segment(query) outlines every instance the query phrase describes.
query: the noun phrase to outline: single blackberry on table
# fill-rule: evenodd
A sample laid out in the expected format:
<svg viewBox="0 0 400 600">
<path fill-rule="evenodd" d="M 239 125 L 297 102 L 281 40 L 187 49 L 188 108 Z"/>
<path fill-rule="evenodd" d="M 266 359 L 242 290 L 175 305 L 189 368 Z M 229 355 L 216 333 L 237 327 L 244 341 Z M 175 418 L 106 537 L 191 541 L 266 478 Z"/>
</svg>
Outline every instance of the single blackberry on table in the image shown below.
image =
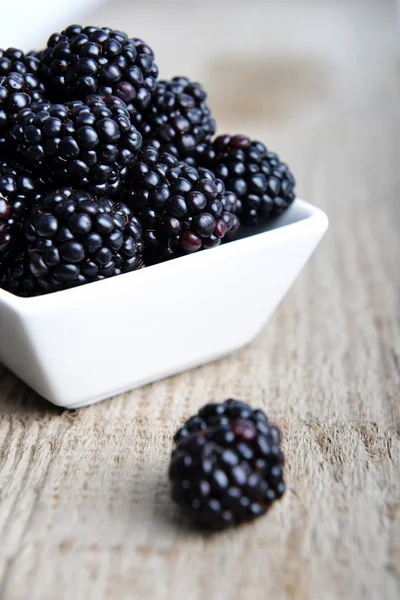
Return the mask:
<svg viewBox="0 0 400 600">
<path fill-rule="evenodd" d="M 127 173 L 127 167 L 136 160 L 142 144 L 141 135 L 132 124 L 126 107 L 121 100 L 113 96 L 89 95 L 84 102 L 79 100 L 69 102 L 65 104 L 35 103 L 20 112 L 12 131 L 13 138 L 17 143 L 17 151 L 36 168 L 41 168 L 55 186 L 62 184 L 86 187 L 96 195 L 113 194 L 118 192 Z"/>
<path fill-rule="evenodd" d="M 126 192 L 121 197 L 142 220 L 146 260 L 151 264 L 207 248 L 218 246 L 222 240 L 226 241 L 234 235 L 240 225 L 236 215 L 237 201 L 235 194 L 226 191 L 223 182 L 206 169 L 197 170 L 183 163 L 176 163 L 176 157 L 167 153 L 161 153 L 151 145 L 145 145 L 137 162 L 131 169 Z"/>
<path fill-rule="evenodd" d="M 28 210 L 46 189 L 46 184 L 42 179 L 36 176 L 26 167 L 15 161 L 2 159 L 0 163 L 0 274 L 4 274 L 13 260 L 21 251 L 23 243 L 22 229 Z"/>
<path fill-rule="evenodd" d="M 181 159 L 193 155 L 198 144 L 209 141 L 215 132 L 216 125 L 206 101 L 207 97 L 206 93 L 199 83 L 191 82 L 187 77 L 176 77 L 169 81 L 162 81 L 158 82 L 148 110 L 144 115 L 144 123 L 138 125 L 142 132 L 145 139 L 158 141 L 164 150 L 169 152 Z"/>
<path fill-rule="evenodd" d="M 152 49 L 141 40 L 136 38 L 129 38 L 126 33 L 106 27 L 102 28 L 90 26 L 71 25 L 61 32 L 50 36 L 46 49 L 40 53 L 41 62 L 40 73 L 55 101 L 83 99 L 89 94 L 96 93 L 117 95 L 125 102 L 132 117 L 140 121 L 142 112 L 148 106 L 155 87 L 158 72 Z"/>
<path fill-rule="evenodd" d="M 205 159 L 210 169 L 225 182 L 227 188 L 235 193 L 241 203 L 241 207 L 238 213 L 242 222 L 251 225 L 267 221 L 283 212 L 293 201 L 295 197 L 294 189 L 295 185 L 295 180 L 287 165 L 281 162 L 276 154 L 267 150 L 264 144 L 242 135 L 221 135 L 214 140 L 212 150 L 205 153 Z"/>
<path fill-rule="evenodd" d="M 50 193 L 42 198 L 31 210 L 25 224 L 24 232 L 28 242 L 28 259 L 30 271 L 35 278 L 43 293 L 56 291 L 100 280 L 131 271 L 140 267 L 142 259 L 142 233 L 140 224 L 126 205 L 105 197 L 98 199 L 87 192 L 65 188 Z"/>
<path fill-rule="evenodd" d="M 4 151 L 6 147 L 12 143 L 10 131 L 16 120 L 18 112 L 36 102 L 42 102 L 46 99 L 46 95 L 44 87 L 35 73 L 27 72 L 21 73 L 12 71 L 0 76 L 0 151 Z"/>
<path fill-rule="evenodd" d="M 196 416 L 192 417 L 179 429 L 174 438 L 175 444 L 170 465 L 169 476 L 172 483 L 172 497 L 195 521 L 212 529 L 220 529 L 250 521 L 266 512 L 274 501 L 282 497 L 285 490 L 283 475 L 284 457 L 280 447 L 280 433 L 278 428 L 269 422 L 263 411 L 253 409 L 247 404 L 237 400 L 230 399 L 220 404 L 209 404 L 203 407 Z"/>
</svg>

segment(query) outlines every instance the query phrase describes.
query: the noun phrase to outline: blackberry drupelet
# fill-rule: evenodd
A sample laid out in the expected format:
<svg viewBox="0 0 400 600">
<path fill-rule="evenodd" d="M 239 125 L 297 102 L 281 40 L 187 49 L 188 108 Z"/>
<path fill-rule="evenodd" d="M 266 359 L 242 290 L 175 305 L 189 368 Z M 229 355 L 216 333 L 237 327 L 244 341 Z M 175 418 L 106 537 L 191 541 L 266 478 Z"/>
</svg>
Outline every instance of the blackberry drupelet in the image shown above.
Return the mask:
<svg viewBox="0 0 400 600">
<path fill-rule="evenodd" d="M 96 195 L 113 194 L 118 192 L 126 175 L 128 166 L 135 161 L 142 145 L 141 135 L 131 123 L 128 111 L 121 100 L 113 96 L 89 95 L 84 102 L 77 100 L 65 104 L 35 103 L 30 107 L 19 112 L 16 124 L 13 128 L 12 134 L 17 143 L 17 150 L 23 156 L 36 168 L 41 168 L 55 186 L 62 185 L 75 185 L 81 188 L 86 187 Z"/>
<path fill-rule="evenodd" d="M 179 429 L 174 438 L 176 444 L 172 454 L 169 476 L 172 483 L 172 497 L 195 521 L 212 529 L 220 529 L 250 521 L 266 512 L 274 501 L 282 497 L 285 489 L 283 478 L 284 457 L 280 447 L 280 433 L 277 427 L 269 423 L 265 414 L 260 410 L 253 410 L 249 405 L 237 400 L 230 399 L 220 404 L 209 404 L 203 407 L 196 416 L 191 418 Z"/>
<path fill-rule="evenodd" d="M 29 267 L 43 293 L 56 291 L 100 280 L 134 270 L 140 267 L 142 258 L 142 234 L 140 224 L 126 205 L 107 198 L 97 199 L 87 192 L 64 188 L 44 196 L 38 204 L 32 208 L 24 229 L 28 244 Z"/>
<path fill-rule="evenodd" d="M 295 197 L 294 191 L 295 183 L 294 177 L 287 166 L 281 162 L 276 154 L 267 150 L 263 144 L 242 135 L 221 135 L 214 140 L 212 151 L 205 152 L 205 159 L 210 169 L 225 182 L 227 188 L 235 193 L 241 203 L 241 207 L 238 213 L 242 222 L 249 225 L 265 222 L 282 213 L 293 201 Z"/>
<path fill-rule="evenodd" d="M 0 152 L 5 150 L 7 146 L 12 145 L 12 139 L 10 133 L 11 128 L 15 122 L 18 112 L 36 102 L 42 102 L 47 98 L 43 84 L 39 80 L 36 74 L 28 72 L 20 73 L 12 71 L 7 74 L 0 75 Z"/>
<path fill-rule="evenodd" d="M 13 260 L 20 253 L 23 243 L 22 228 L 28 210 L 46 189 L 45 182 L 19 163 L 15 161 L 0 160 L 0 274 L 4 274 Z"/>
<path fill-rule="evenodd" d="M 173 155 L 159 153 L 155 147 L 146 145 L 143 150 L 138 161 L 130 171 L 129 190 L 122 197 L 142 221 L 146 262 L 151 264 L 207 248 L 218 246 L 222 240 L 226 241 L 234 235 L 240 225 L 236 215 L 237 197 L 231 192 L 227 192 L 222 181 L 217 179 L 211 172 L 205 169 L 198 170 L 183 163 L 177 163 Z"/>
<path fill-rule="evenodd" d="M 126 33 L 108 28 L 101 28 L 90 26 L 84 28 L 79 25 L 71 25 L 59 34 L 55 32 L 48 40 L 47 48 L 40 54 L 41 62 L 40 74 L 55 101 L 82 99 L 93 93 L 112 94 L 118 96 L 126 103 L 134 121 L 140 122 L 142 111 L 147 108 L 156 84 L 158 69 L 155 63 L 152 49 L 141 40 L 136 38 L 128 38 Z"/>
<path fill-rule="evenodd" d="M 145 121 L 140 127 L 145 139 L 158 141 L 165 150 L 175 155 L 180 159 L 193 155 L 198 144 L 209 141 L 215 132 L 216 125 L 206 101 L 207 94 L 199 83 L 191 82 L 187 77 L 176 77 L 169 81 L 162 81 L 158 82 L 148 110 L 144 116 Z"/>
</svg>

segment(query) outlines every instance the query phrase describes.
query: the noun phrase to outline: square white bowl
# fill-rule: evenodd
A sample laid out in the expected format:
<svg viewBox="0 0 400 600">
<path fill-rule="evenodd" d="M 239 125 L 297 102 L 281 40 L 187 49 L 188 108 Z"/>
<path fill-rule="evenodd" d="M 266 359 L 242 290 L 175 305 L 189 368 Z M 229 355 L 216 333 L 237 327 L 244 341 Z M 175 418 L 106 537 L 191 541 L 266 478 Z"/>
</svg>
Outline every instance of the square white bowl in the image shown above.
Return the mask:
<svg viewBox="0 0 400 600">
<path fill-rule="evenodd" d="M 73 289 L 33 298 L 20 298 L 0 289 L 0 361 L 37 392 L 52 403 L 69 408 L 81 407 L 216 359 L 245 345 L 256 336 L 285 294 L 321 239 L 328 227 L 327 217 L 322 211 L 297 198 L 290 208 L 272 224 L 261 229 L 245 231 L 241 238 L 212 250 L 201 252 L 110 279 Z"/>
</svg>

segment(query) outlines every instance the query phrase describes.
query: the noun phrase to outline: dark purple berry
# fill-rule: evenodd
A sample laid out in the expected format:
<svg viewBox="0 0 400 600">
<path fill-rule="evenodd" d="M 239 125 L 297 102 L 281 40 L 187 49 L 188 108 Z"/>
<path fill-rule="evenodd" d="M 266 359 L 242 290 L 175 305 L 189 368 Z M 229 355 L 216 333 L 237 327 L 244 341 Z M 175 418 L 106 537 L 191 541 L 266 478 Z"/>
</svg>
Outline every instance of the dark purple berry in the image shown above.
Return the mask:
<svg viewBox="0 0 400 600">
<path fill-rule="evenodd" d="M 126 105 L 134 125 L 139 126 L 143 120 L 142 114 L 147 108 L 151 99 L 151 95 L 155 88 L 158 71 L 151 48 L 140 39 L 130 38 L 123 32 L 105 27 L 101 28 L 90 26 L 73 25 L 68 27 L 60 33 L 52 34 L 48 40 L 47 47 L 41 54 L 40 75 L 54 102 L 64 102 L 68 100 L 84 100 L 88 94 L 98 93 L 104 95 L 114 95 L 120 98 Z"/>
<path fill-rule="evenodd" d="M 145 247 L 145 260 L 149 264 L 195 252 L 202 249 L 215 247 L 233 236 L 239 226 L 239 221 L 235 214 L 238 206 L 236 196 L 231 192 L 227 192 L 222 181 L 216 179 L 211 171 L 204 169 L 196 169 L 184 163 L 178 163 L 174 156 L 155 147 L 145 144 L 138 161 L 130 170 L 127 186 L 122 195 L 123 200 L 142 221 Z"/>
<path fill-rule="evenodd" d="M 206 102 L 207 97 L 206 93 L 200 84 L 192 82 L 187 77 L 176 77 L 171 80 L 158 82 L 147 111 L 143 115 L 144 122 L 137 124 L 145 139 L 156 140 L 160 143 L 163 149 L 180 159 L 184 159 L 195 155 L 201 144 L 209 142 L 215 131 L 215 121 Z"/>
<path fill-rule="evenodd" d="M 25 109 L 33 103 L 45 101 L 46 97 L 45 89 L 36 74 L 27 71 L 17 72 L 12 70 L 4 74 L 0 74 L 0 151 L 4 151 L 9 147 L 13 150 L 15 144 L 10 133 L 10 131 L 16 121 L 17 115 L 20 110 Z M 0 73 L 2 71 L 0 58 Z"/>
<path fill-rule="evenodd" d="M 203 407 L 196 416 L 192 417 L 179 429 L 174 438 L 175 446 L 172 456 L 169 474 L 172 485 L 172 496 L 176 503 L 182 507 L 187 515 L 200 524 L 212 529 L 220 529 L 250 521 L 265 513 L 274 501 L 282 497 L 285 489 L 283 478 L 284 458 L 279 446 L 279 429 L 274 425 L 270 425 L 264 413 L 260 409 L 254 410 L 243 402 L 231 399 L 221 404 L 209 404 Z"/>
<path fill-rule="evenodd" d="M 33 203 L 37 200 L 46 188 L 45 182 L 20 163 L 13 161 L 0 160 L 0 278 L 4 277 L 14 260 L 19 257 L 24 245 L 23 241 L 22 230 L 28 211 Z M 0 285 L 7 287 L 5 279 Z"/>
<path fill-rule="evenodd" d="M 34 166 L 44 172 L 54 187 L 60 185 L 71 185 L 81 188 L 86 188 L 96 196 L 113 195 L 120 191 L 129 166 L 135 162 L 142 145 L 141 135 L 131 123 L 125 104 L 119 99 L 113 96 L 90 95 L 83 101 L 71 101 L 66 104 L 36 103 L 19 112 L 16 122 L 12 130 L 12 135 L 17 145 L 18 152 Z"/>
<path fill-rule="evenodd" d="M 41 197 L 29 213 L 29 217 L 25 221 L 24 232 L 27 242 L 27 265 L 41 293 L 53 292 L 100 280 L 140 268 L 142 261 L 142 232 L 140 224 L 126 205 L 105 197 L 98 199 L 87 192 L 65 188 Z"/>
<path fill-rule="evenodd" d="M 238 216 L 244 224 L 253 225 L 259 222 L 266 222 L 283 212 L 293 201 L 295 197 L 294 189 L 295 185 L 295 180 L 288 167 L 280 161 L 276 154 L 267 150 L 263 144 L 242 135 L 231 136 L 223 135 L 216 138 L 213 144 L 195 152 L 195 163 L 212 169 L 216 176 L 224 181 L 227 189 L 235 193 L 239 201 Z"/>
</svg>

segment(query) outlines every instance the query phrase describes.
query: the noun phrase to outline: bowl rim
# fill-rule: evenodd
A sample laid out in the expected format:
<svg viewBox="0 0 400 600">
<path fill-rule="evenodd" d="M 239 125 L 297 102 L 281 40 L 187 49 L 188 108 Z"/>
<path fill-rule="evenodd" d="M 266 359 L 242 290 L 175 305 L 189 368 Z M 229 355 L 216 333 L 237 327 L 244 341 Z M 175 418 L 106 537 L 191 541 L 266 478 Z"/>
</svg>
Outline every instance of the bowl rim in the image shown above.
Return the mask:
<svg viewBox="0 0 400 600">
<path fill-rule="evenodd" d="M 269 224 L 266 224 L 263 230 L 237 239 L 212 249 L 213 253 L 231 252 L 245 244 L 253 244 L 265 239 L 267 235 L 271 243 L 276 243 L 281 240 L 282 236 L 297 230 L 299 236 L 303 230 L 305 234 L 310 232 L 310 224 L 314 223 L 312 230 L 325 232 L 328 227 L 328 217 L 321 209 L 301 199 L 296 197 L 289 209 Z M 77 297 L 81 294 L 86 294 L 90 293 L 98 295 L 100 291 L 99 286 L 103 286 L 104 290 L 108 286 L 117 284 L 122 285 L 135 274 L 136 278 L 149 276 L 149 271 L 154 274 L 156 269 L 172 269 L 177 262 L 183 266 L 183 261 L 192 260 L 204 260 L 204 255 L 209 255 L 209 252 L 197 252 L 168 261 L 99 281 L 39 296 L 27 297 L 21 297 L 0 288 L 0 307 L 4 305 L 19 311 L 23 309 L 44 307 L 50 303 L 58 302 L 70 295 Z M 305 214 L 296 220 L 280 224 L 280 220 L 285 219 L 292 207 L 297 207 Z"/>
</svg>

